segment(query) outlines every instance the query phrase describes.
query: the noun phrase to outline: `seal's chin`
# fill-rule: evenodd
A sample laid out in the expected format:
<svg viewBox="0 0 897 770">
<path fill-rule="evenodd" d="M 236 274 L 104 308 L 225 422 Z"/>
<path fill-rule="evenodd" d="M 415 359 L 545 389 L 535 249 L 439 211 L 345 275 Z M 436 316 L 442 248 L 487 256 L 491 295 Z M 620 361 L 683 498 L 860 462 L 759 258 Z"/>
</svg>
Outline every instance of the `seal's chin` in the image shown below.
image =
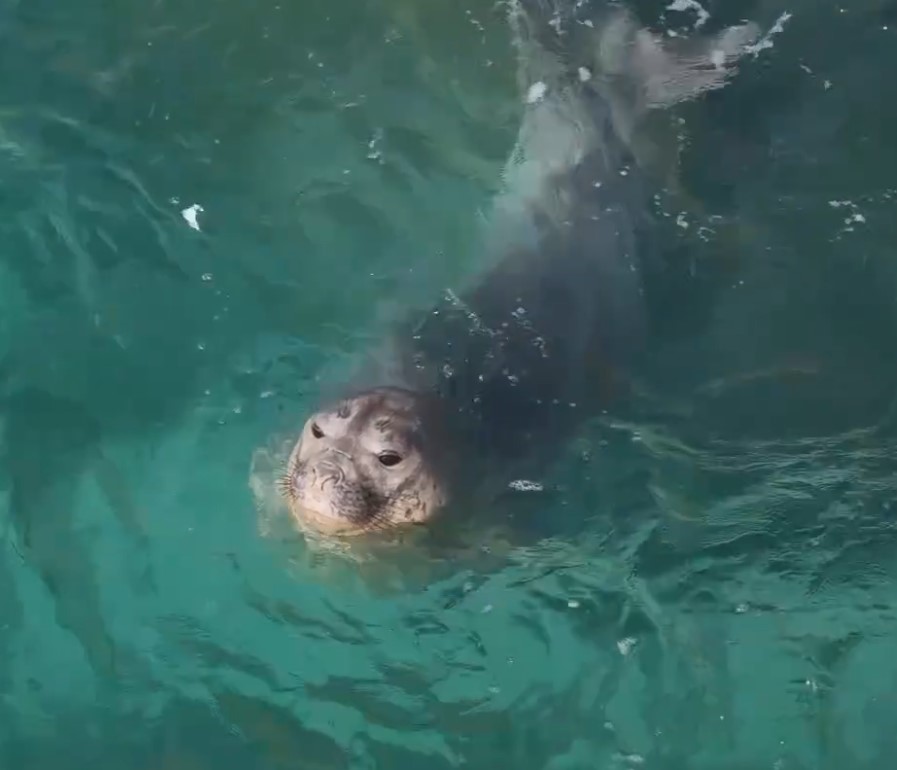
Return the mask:
<svg viewBox="0 0 897 770">
<path fill-rule="evenodd" d="M 352 520 L 331 511 L 323 510 L 293 501 L 290 505 L 290 512 L 293 518 L 300 527 L 315 534 L 330 536 L 356 536 L 365 534 L 371 529 L 362 523 Z"/>
</svg>

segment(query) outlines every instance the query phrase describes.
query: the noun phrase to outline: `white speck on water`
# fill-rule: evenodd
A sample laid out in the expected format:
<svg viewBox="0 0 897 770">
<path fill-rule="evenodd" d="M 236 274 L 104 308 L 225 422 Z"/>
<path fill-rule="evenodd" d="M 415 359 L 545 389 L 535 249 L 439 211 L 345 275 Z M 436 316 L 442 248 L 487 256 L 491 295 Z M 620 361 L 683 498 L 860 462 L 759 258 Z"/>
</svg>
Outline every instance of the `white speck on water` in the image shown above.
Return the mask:
<svg viewBox="0 0 897 770">
<path fill-rule="evenodd" d="M 270 390 L 265 390 L 267 391 L 262 391 L 259 396 L 262 399 L 266 399 L 271 397 L 274 395 L 274 391 Z"/>
<path fill-rule="evenodd" d="M 481 612 L 482 614 L 486 614 L 490 613 L 493 609 L 493 607 L 491 604 L 487 604 L 482 608 Z"/>
<path fill-rule="evenodd" d="M 680 228 L 684 229 L 688 229 L 689 224 L 686 220 L 684 212 L 680 212 L 677 216 L 676 223 Z"/>
<path fill-rule="evenodd" d="M 710 60 L 713 65 L 716 69 L 722 69 L 725 63 L 725 52 L 721 49 L 714 49 L 710 55 Z"/>
<path fill-rule="evenodd" d="M 850 232 L 854 231 L 852 225 L 857 224 L 862 224 L 866 223 L 866 219 L 864 215 L 858 211 L 856 204 L 852 201 L 848 200 L 829 200 L 829 206 L 835 209 L 844 208 L 850 209 L 851 213 L 844 219 L 845 231 Z"/>
<path fill-rule="evenodd" d="M 376 160 L 382 162 L 382 152 L 379 147 L 383 134 L 382 130 L 378 129 L 368 143 L 368 150 L 367 159 Z"/>
<path fill-rule="evenodd" d="M 567 602 L 567 604 L 568 608 L 575 609 L 576 609 L 580 607 L 580 603 L 578 600 L 572 599 Z"/>
<path fill-rule="evenodd" d="M 213 278 L 213 274 L 206 272 L 208 273 L 203 273 L 201 277 L 202 281 L 206 282 L 210 282 Z"/>
<path fill-rule="evenodd" d="M 526 101 L 528 104 L 532 104 L 536 103 L 542 99 L 547 91 L 547 86 L 543 81 L 538 81 L 531 85 L 527 92 Z"/>
<path fill-rule="evenodd" d="M 481 32 L 485 32 L 485 28 L 483 24 L 473 17 L 470 10 L 468 10 L 465 12 L 471 24 L 477 29 Z"/>
<path fill-rule="evenodd" d="M 200 228 L 198 222 L 198 214 L 203 213 L 204 210 L 202 206 L 198 204 L 193 204 L 193 205 L 181 211 L 181 214 L 190 227 L 199 232 Z"/>
<path fill-rule="evenodd" d="M 200 342 L 196 346 L 198 350 L 203 351 L 207 348 L 206 347 L 205 343 Z"/>
<path fill-rule="evenodd" d="M 592 75 L 591 71 L 585 67 L 579 67 L 578 71 L 580 82 L 586 82 L 591 79 Z"/>
<path fill-rule="evenodd" d="M 519 479 L 510 482 L 508 487 L 516 491 L 526 492 L 543 491 L 544 487 L 541 483 L 529 480 Z"/>
<path fill-rule="evenodd" d="M 799 65 L 802 70 L 808 74 L 812 75 L 813 73 L 810 67 L 804 64 Z"/>
<path fill-rule="evenodd" d="M 735 609 L 736 614 L 743 614 L 749 611 L 749 605 L 746 603 L 740 603 Z"/>
<path fill-rule="evenodd" d="M 636 643 L 636 640 L 632 637 L 628 637 L 618 641 L 617 646 L 620 653 L 625 656 L 629 654 Z"/>
</svg>

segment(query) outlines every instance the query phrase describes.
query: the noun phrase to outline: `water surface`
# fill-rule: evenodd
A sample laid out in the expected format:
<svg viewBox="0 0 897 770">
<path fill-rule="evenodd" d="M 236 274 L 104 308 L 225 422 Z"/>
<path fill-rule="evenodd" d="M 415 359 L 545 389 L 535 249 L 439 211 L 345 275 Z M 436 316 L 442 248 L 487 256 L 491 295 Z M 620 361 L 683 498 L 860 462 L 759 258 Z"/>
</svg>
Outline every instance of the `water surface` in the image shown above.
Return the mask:
<svg viewBox="0 0 897 770">
<path fill-rule="evenodd" d="M 772 34 L 727 88 L 683 109 L 683 183 L 712 211 L 742 223 L 738 270 L 706 324 L 657 363 L 659 407 L 641 421 L 596 423 L 540 481 L 547 491 L 531 503 L 559 528 L 535 547 L 435 568 L 398 586 L 372 582 L 350 564 L 310 558 L 302 542 L 265 538 L 246 482 L 250 453 L 303 416 L 321 377 L 334 376 L 402 309 L 425 304 L 477 268 L 477 238 L 513 139 L 520 108 L 507 29 L 500 8 L 484 2 L 418 4 L 407 0 L 199 4 L 169 1 L 81 3 L 5 1 L 0 7 L 3 48 L 0 112 L 2 483 L 3 552 L 0 556 L 0 754 L 5 766 L 59 770 L 105 763 L 134 768 L 421 767 L 881 768 L 894 755 L 896 705 L 893 487 L 897 165 L 894 148 L 897 9 L 892 3 L 704 2 L 711 27 L 751 17 Z M 646 0 L 638 6 L 646 22 L 686 32 L 700 16 Z"/>
</svg>

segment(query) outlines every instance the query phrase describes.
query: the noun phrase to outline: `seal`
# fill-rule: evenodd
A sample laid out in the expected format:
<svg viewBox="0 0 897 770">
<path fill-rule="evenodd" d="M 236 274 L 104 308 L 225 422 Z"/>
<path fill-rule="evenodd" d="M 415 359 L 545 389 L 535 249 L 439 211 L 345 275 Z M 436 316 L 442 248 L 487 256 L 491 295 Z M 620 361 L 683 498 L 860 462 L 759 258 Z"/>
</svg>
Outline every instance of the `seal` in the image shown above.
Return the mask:
<svg viewBox="0 0 897 770">
<path fill-rule="evenodd" d="M 669 280 L 652 200 L 660 184 L 669 183 L 649 131 L 657 112 L 723 84 L 758 31 L 753 23 L 730 27 L 710 37 L 668 41 L 639 26 L 628 11 L 610 4 L 518 0 L 508 13 L 516 47 L 523 112 L 516 145 L 506 166 L 504 192 L 496 198 L 485 249 L 485 267 L 460 294 L 450 290 L 431 308 L 400 323 L 340 393 L 334 393 L 306 420 L 277 483 L 295 522 L 305 531 L 341 536 L 390 531 L 464 517 L 516 480 L 543 471 L 583 422 L 620 401 L 627 391 L 628 373 L 637 363 L 660 322 L 652 311 Z"/>
</svg>

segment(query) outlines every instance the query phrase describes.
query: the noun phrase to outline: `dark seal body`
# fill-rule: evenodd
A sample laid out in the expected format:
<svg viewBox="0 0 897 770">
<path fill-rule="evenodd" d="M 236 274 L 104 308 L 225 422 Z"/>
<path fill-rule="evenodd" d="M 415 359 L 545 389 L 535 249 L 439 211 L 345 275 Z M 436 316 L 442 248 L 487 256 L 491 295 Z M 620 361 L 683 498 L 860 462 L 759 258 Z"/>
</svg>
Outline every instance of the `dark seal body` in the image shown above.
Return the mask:
<svg viewBox="0 0 897 770">
<path fill-rule="evenodd" d="M 480 479 L 499 487 L 525 473 L 542 470 L 583 421 L 625 399 L 629 374 L 636 367 L 659 321 L 652 298 L 663 293 L 662 283 L 671 274 L 665 261 L 663 227 L 654 214 L 658 181 L 638 151 L 639 131 L 648 112 L 717 85 L 729 71 L 713 69 L 706 75 L 708 52 L 719 50 L 731 59 L 753 34 L 753 27 L 728 29 L 713 42 L 692 40 L 688 62 L 678 60 L 644 32 L 625 11 L 602 4 L 560 6 L 543 0 L 524 0 L 513 9 L 511 19 L 518 51 L 520 84 L 525 102 L 518 143 L 507 167 L 506 192 L 496 203 L 486 261 L 493 263 L 457 294 L 450 291 L 417 324 L 404 326 L 394 339 L 391 355 L 398 366 L 380 383 L 436 395 L 444 408 L 445 436 L 450 437 L 453 490 L 473 488 Z M 664 92 L 652 79 L 655 67 L 665 67 L 674 85 Z M 745 29 L 745 35 L 732 37 L 732 29 Z"/>
<path fill-rule="evenodd" d="M 626 373 L 644 348 L 648 323 L 644 288 L 642 282 L 647 209 L 642 174 L 635 169 L 632 158 L 607 125 L 607 144 L 583 158 L 577 167 L 550 180 L 545 194 L 565 199 L 565 221 L 554 222 L 550 213 L 533 210 L 526 238 L 466 292 L 448 295 L 401 341 L 402 385 L 413 390 L 437 393 L 449 416 L 455 451 L 480 468 L 505 468 L 504 476 L 520 474 L 530 458 L 539 466 L 584 418 L 607 406 L 621 393 Z M 591 99 L 595 122 L 606 117 L 605 104 L 597 97 Z"/>
</svg>

